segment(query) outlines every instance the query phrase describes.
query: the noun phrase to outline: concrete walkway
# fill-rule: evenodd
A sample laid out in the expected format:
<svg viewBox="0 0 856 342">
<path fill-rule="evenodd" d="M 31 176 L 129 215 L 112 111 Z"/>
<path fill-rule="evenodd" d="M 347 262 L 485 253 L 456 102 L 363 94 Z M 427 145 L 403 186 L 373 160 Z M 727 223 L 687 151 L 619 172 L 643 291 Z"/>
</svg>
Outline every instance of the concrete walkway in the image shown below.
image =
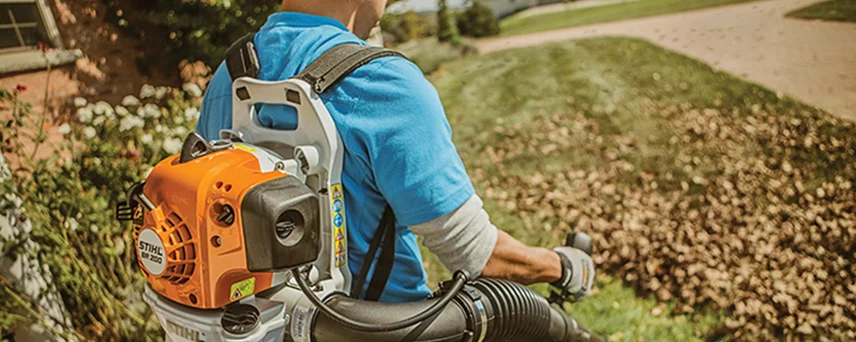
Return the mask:
<svg viewBox="0 0 856 342">
<path fill-rule="evenodd" d="M 667 48 L 703 61 L 715 67 L 823 109 L 837 116 L 856 121 L 856 24 L 803 20 L 783 17 L 786 13 L 823 0 L 768 0 L 681 13 L 508 37 L 480 40 L 477 47 L 484 53 L 572 39 L 605 36 L 631 36 L 645 39 Z"/>
</svg>

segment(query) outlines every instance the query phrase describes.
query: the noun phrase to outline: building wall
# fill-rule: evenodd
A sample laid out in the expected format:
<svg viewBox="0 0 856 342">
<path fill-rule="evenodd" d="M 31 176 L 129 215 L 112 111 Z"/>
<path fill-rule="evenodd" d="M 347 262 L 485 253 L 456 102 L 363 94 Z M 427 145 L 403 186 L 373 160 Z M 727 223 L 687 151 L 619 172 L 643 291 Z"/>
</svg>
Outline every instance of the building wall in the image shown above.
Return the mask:
<svg viewBox="0 0 856 342">
<path fill-rule="evenodd" d="M 137 40 L 106 19 L 107 9 L 102 1 L 40 0 L 46 3 L 46 15 L 51 15 L 61 42 L 53 44 L 52 49 L 64 48 L 70 50 L 79 50 L 82 54 L 77 60 L 69 64 L 56 65 L 50 73 L 49 105 L 53 106 L 59 103 L 68 103 L 74 96 L 81 96 L 93 100 L 105 100 L 112 103 L 120 101 L 127 94 L 138 94 L 142 84 L 169 85 L 180 84 L 177 65 L 167 70 L 140 70 L 135 62 L 145 57 Z M 13 89 L 20 84 L 30 89 L 23 95 L 37 100 L 34 104 L 39 105 L 44 97 L 44 90 L 48 83 L 46 68 L 42 68 L 22 72 L 0 73 L 0 88 Z M 36 49 L 35 54 L 41 53 Z"/>
</svg>

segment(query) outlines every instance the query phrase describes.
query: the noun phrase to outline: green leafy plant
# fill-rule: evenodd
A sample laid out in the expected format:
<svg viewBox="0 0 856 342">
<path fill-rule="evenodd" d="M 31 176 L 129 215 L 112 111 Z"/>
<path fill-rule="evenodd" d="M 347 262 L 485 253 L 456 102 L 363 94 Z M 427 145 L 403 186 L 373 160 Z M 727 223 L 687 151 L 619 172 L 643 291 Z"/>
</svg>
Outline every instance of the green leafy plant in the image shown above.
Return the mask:
<svg viewBox="0 0 856 342">
<path fill-rule="evenodd" d="M 449 10 L 445 0 L 439 0 L 439 9 L 437 13 L 438 29 L 437 37 L 440 42 L 448 42 L 456 46 L 457 46 L 461 43 L 460 36 L 453 14 Z"/>
<path fill-rule="evenodd" d="M 457 16 L 457 24 L 461 34 L 466 36 L 477 37 L 484 37 L 498 35 L 500 32 L 499 22 L 491 9 L 479 0 L 474 0 L 467 9 Z"/>
<path fill-rule="evenodd" d="M 171 67 L 186 59 L 193 61 L 202 61 L 209 65 L 218 65 L 223 58 L 225 51 L 234 41 L 250 32 L 257 31 L 264 23 L 267 16 L 275 12 L 279 7 L 278 1 L 247 0 L 181 0 L 147 1 L 103 0 L 110 10 L 107 17 L 138 37 L 148 57 L 158 57 L 137 60 L 144 68 L 159 67 L 151 64 L 152 59 Z"/>
<path fill-rule="evenodd" d="M 420 15 L 412 11 L 410 11 L 400 14 L 387 14 L 382 17 L 381 22 L 381 29 L 389 38 L 385 39 L 385 43 L 392 45 L 403 43 L 413 40 L 417 40 L 431 35 L 432 31 L 436 32 L 436 30 L 432 29 L 433 21 Z"/>
<path fill-rule="evenodd" d="M 20 100 L 18 91 L 0 90 L 0 110 L 12 112 L 11 119 L 5 122 L 3 152 L 9 159 L 9 173 L 0 182 L 0 191 L 8 195 L 0 199 L 4 209 L 17 205 L 25 218 L 32 223 L 30 231 L 20 232 L 2 242 L 4 256 L 12 259 L 24 253 L 41 264 L 51 292 L 59 294 L 67 316 L 60 320 L 62 333 L 71 339 L 108 341 L 157 340 L 162 336 L 159 326 L 139 293 L 145 281 L 138 272 L 133 250 L 133 237 L 128 226 L 118 223 L 114 217 L 114 206 L 125 197 L 124 190 L 146 175 L 154 163 L 180 150 L 183 138 L 192 128 L 198 117 L 202 90 L 196 84 L 187 84 L 181 89 L 144 85 L 139 96 L 128 96 L 117 106 L 105 102 L 89 103 L 81 97 L 74 100 L 77 111 L 74 121 L 61 124 L 56 130 L 63 137 L 50 139 L 43 125 L 36 125 L 32 106 Z M 11 313 L 0 321 L 0 331 L 8 331 L 16 324 L 41 324 L 47 326 L 39 299 L 28 296 L 12 279 L 0 279 L 0 311 Z M 34 152 L 46 143 L 53 154 L 47 157 L 37 158 Z"/>
</svg>

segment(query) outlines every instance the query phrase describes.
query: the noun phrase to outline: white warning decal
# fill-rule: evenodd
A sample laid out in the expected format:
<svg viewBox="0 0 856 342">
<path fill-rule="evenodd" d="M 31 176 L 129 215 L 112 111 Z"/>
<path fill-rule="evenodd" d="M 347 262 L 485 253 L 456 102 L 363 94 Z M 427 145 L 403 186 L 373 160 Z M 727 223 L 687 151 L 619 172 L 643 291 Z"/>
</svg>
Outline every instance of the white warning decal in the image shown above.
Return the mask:
<svg viewBox="0 0 856 342">
<path fill-rule="evenodd" d="M 139 235 L 137 245 L 138 256 L 144 268 L 151 274 L 157 276 L 163 273 L 166 265 L 165 248 L 163 243 L 159 236 L 151 229 L 143 229 Z"/>
</svg>

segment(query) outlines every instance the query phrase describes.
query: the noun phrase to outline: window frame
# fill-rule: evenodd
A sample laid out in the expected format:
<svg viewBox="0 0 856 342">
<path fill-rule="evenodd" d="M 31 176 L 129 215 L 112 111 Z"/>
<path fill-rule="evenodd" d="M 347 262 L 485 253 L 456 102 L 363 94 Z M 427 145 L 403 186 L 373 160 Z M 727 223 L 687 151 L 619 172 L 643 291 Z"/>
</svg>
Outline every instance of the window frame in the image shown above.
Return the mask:
<svg viewBox="0 0 856 342">
<path fill-rule="evenodd" d="M 38 12 L 39 18 L 39 22 L 25 22 L 26 26 L 19 23 L 15 23 L 13 18 L 13 23 L 0 25 L 4 29 L 11 29 L 19 41 L 22 40 L 19 29 L 23 27 L 39 27 L 39 24 L 44 28 L 49 40 L 51 47 L 57 49 L 63 49 L 64 45 L 58 29 L 54 20 L 53 12 L 45 0 L 0 0 L 0 4 L 35 4 Z M 8 54 L 26 51 L 36 48 L 30 45 L 21 45 L 16 47 L 0 48 L 0 54 Z"/>
</svg>

